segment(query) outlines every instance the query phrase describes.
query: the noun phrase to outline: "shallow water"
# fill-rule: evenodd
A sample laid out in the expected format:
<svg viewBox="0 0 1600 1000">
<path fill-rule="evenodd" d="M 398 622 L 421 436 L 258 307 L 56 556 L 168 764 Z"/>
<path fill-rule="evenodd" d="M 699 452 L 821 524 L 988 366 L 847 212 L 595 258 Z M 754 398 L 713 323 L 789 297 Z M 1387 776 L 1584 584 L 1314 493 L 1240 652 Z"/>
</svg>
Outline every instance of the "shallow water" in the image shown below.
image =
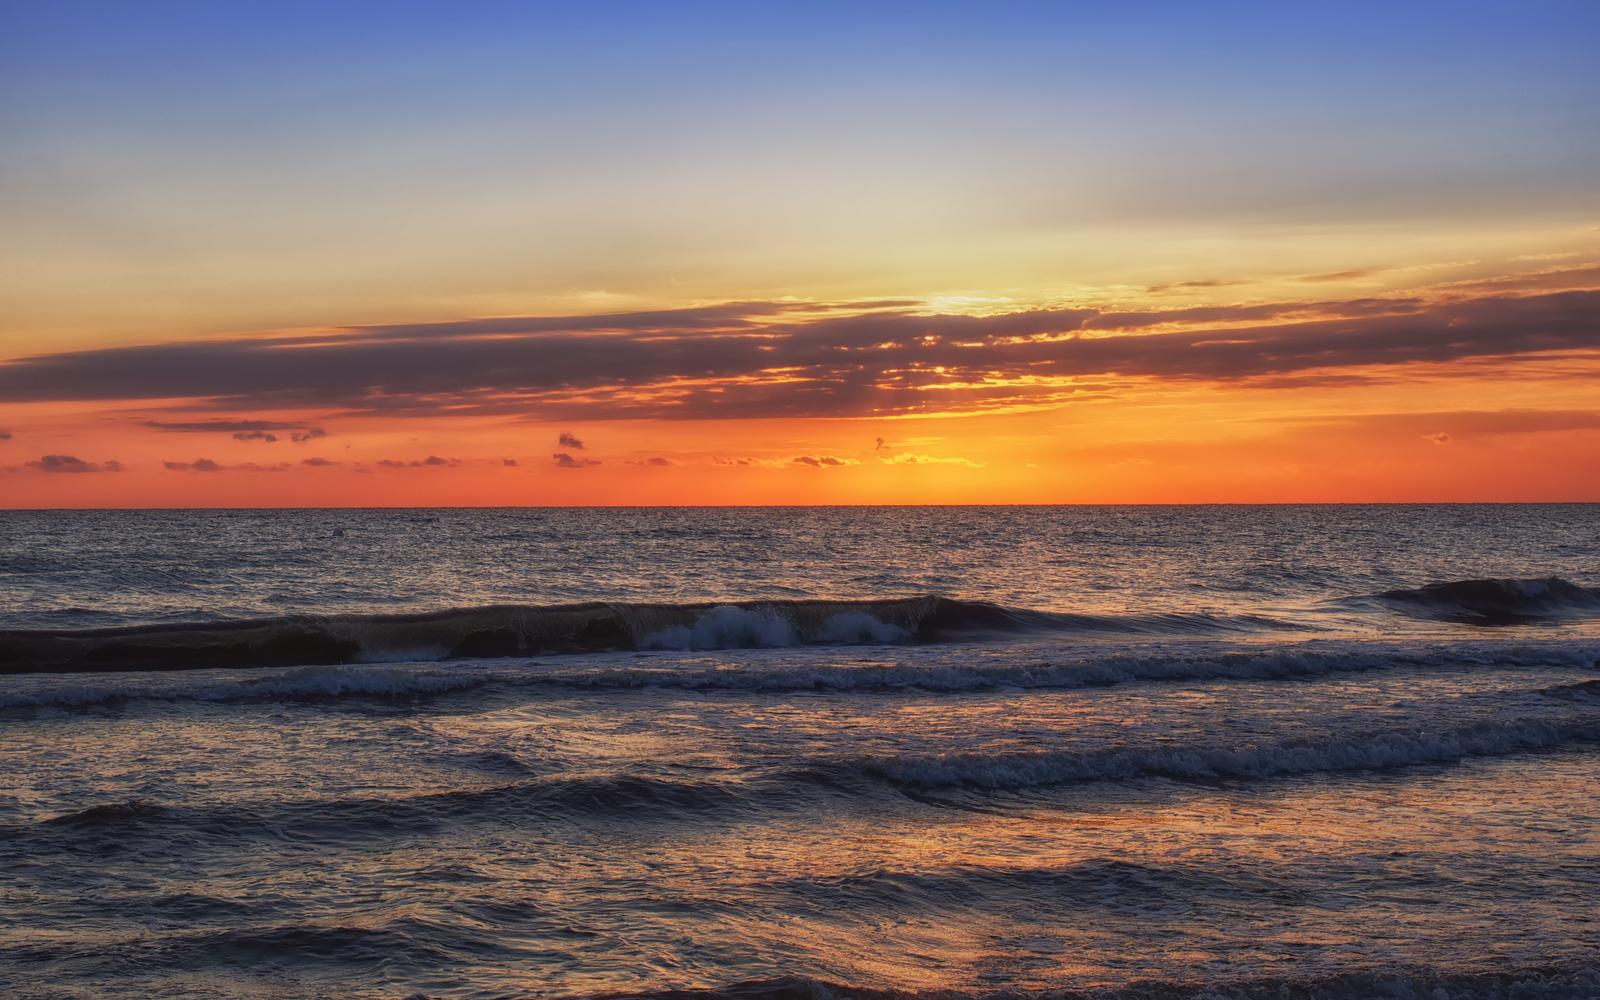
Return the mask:
<svg viewBox="0 0 1600 1000">
<path fill-rule="evenodd" d="M 18 996 L 513 997 L 720 989 L 723 995 L 804 1000 L 885 990 L 1183 996 L 1600 997 L 1596 796 L 1600 781 L 1599 506 L 1511 507 L 1026 508 L 561 511 L 11 512 L 2 515 L 0 679 L 0 976 Z M 449 643 L 407 640 L 422 659 L 384 659 L 377 616 L 512 605 L 496 622 L 526 642 L 555 628 L 546 606 L 585 601 L 614 626 L 577 652 L 449 658 Z M 346 637 L 351 661 L 220 667 L 175 624 L 245 619 Z M 104 649 L 135 641 L 191 670 L 135 669 Z M 20 656 L 57 640 L 76 642 L 51 671 L 32 670 Z M 456 617 L 405 625 L 461 638 Z"/>
</svg>

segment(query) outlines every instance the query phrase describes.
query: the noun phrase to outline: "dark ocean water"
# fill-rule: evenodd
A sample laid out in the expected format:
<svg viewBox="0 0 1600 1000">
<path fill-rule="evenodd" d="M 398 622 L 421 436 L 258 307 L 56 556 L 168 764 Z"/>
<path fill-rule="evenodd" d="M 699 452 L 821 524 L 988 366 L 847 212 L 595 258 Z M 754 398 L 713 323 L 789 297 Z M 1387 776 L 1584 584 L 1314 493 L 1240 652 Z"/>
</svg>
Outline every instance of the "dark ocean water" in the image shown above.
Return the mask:
<svg viewBox="0 0 1600 1000">
<path fill-rule="evenodd" d="M 893 994 L 1303 998 L 1600 998 L 1600 505 L 0 512 L 0 994 L 21 997 L 555 997 L 632 994 L 808 1000 Z"/>
</svg>

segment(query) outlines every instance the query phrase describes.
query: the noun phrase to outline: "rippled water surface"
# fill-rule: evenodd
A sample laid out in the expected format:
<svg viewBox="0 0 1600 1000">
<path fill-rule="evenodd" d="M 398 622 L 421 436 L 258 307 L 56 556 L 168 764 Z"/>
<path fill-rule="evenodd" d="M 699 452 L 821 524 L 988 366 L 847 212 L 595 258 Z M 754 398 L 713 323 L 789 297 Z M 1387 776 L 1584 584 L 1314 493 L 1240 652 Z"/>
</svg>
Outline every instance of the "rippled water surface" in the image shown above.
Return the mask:
<svg viewBox="0 0 1600 1000">
<path fill-rule="evenodd" d="M 1140 997 L 1600 997 L 1600 804 L 1600 505 L 1494 506 L 0 513 L 0 983 L 18 997 L 552 997 L 699 989 L 750 1000 L 1009 991 Z"/>
</svg>

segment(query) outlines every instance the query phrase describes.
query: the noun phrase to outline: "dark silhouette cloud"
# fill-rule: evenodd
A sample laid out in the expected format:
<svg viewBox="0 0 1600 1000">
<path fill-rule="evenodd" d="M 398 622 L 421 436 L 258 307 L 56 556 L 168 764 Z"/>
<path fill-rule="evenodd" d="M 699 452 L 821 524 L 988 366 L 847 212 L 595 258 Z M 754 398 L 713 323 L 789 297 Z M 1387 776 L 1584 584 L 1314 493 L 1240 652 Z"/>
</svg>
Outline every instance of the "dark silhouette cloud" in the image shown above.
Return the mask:
<svg viewBox="0 0 1600 1000">
<path fill-rule="evenodd" d="M 25 464 L 42 472 L 53 473 L 81 473 L 122 472 L 124 467 L 118 462 L 113 460 L 98 463 L 88 462 L 73 456 L 59 455 L 46 455 L 37 460 Z"/>
<path fill-rule="evenodd" d="M 211 432 L 230 433 L 233 439 L 243 442 L 256 441 L 275 443 L 280 439 L 274 432 L 288 432 L 292 441 L 301 443 L 326 437 L 328 432 L 324 428 L 313 427 L 301 422 L 291 422 L 252 420 L 213 420 L 186 422 L 167 422 L 150 420 L 142 422 L 142 426 L 170 432 L 202 433 Z"/>
<path fill-rule="evenodd" d="M 514 467 L 520 465 L 516 460 L 507 458 L 502 460 L 503 466 L 510 467 Z"/>
<path fill-rule="evenodd" d="M 960 412 L 1113 397 L 1133 379 L 1261 385 L 1338 384 L 1416 364 L 1510 364 L 1528 358 L 1587 357 L 1600 348 L 1600 291 L 1565 291 L 1547 294 L 1425 300 L 1406 298 L 1121 312 L 1045 308 L 992 316 L 926 315 L 895 305 L 860 313 L 784 303 L 753 303 L 605 317 L 517 318 L 357 329 L 347 334 L 176 343 L 45 355 L 0 364 L 0 401 L 202 398 L 214 408 L 319 407 L 366 415 L 503 414 L 538 419 L 706 419 Z M 264 431 L 283 429 L 266 421 L 212 421 L 149 425 L 165 430 Z M 568 433 L 561 453 L 582 451 Z"/>
<path fill-rule="evenodd" d="M 816 467 L 835 467 L 862 464 L 858 461 L 851 459 L 843 459 L 832 456 L 823 455 L 814 457 L 810 456 L 797 456 L 790 461 L 794 464 Z"/>
<path fill-rule="evenodd" d="M 0 431 L 0 441 L 11 440 L 13 437 L 13 433 L 8 431 Z"/>
<path fill-rule="evenodd" d="M 668 467 L 676 464 L 663 457 L 650 457 L 644 460 L 627 460 L 625 464 L 632 465 L 654 467 Z"/>
<path fill-rule="evenodd" d="M 283 472 L 292 467 L 287 463 L 265 466 L 252 462 L 247 462 L 232 466 L 225 466 L 208 459 L 197 459 L 191 463 L 164 461 L 163 466 L 170 471 L 217 472 L 245 472 L 249 473 L 266 472 Z"/>
<path fill-rule="evenodd" d="M 339 462 L 318 457 L 309 457 L 301 460 L 300 464 L 312 467 L 322 467 L 335 466 L 341 464 Z"/>
<path fill-rule="evenodd" d="M 570 455 L 565 453 L 557 453 L 552 455 L 555 465 L 560 468 L 579 469 L 601 465 L 601 461 L 585 458 L 574 458 Z"/>
<path fill-rule="evenodd" d="M 409 461 L 380 460 L 376 463 L 379 467 L 397 469 L 412 468 L 445 467 L 453 468 L 462 465 L 462 460 L 455 458 L 441 458 L 430 454 L 426 459 Z M 336 463 L 322 463 L 326 464 L 338 464 Z"/>
<path fill-rule="evenodd" d="M 211 420 L 191 422 L 166 422 L 150 420 L 142 422 L 142 426 L 168 431 L 181 432 L 209 432 L 254 433 L 274 431 L 288 431 L 306 427 L 304 423 L 254 420 Z"/>
<path fill-rule="evenodd" d="M 558 438 L 558 445 L 578 450 L 585 450 L 585 445 L 582 441 L 572 434 L 567 432 L 562 432 Z"/>
</svg>

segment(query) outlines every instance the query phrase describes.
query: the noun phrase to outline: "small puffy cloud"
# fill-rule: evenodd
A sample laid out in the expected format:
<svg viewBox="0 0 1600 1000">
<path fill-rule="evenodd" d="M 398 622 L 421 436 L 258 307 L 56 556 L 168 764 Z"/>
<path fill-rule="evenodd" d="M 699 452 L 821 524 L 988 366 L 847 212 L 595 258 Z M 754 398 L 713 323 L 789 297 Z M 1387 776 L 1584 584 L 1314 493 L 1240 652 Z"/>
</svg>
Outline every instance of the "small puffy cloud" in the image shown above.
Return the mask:
<svg viewBox="0 0 1600 1000">
<path fill-rule="evenodd" d="M 784 468 L 786 463 L 778 461 L 753 458 L 713 458 L 714 464 L 725 466 L 775 468 Z"/>
<path fill-rule="evenodd" d="M 122 472 L 124 467 L 117 461 L 109 461 L 98 463 L 85 461 L 73 456 L 59 455 L 45 455 L 39 459 L 25 464 L 42 472 L 55 473 L 81 473 Z"/>
<path fill-rule="evenodd" d="M 676 464 L 663 457 L 652 457 L 644 460 L 628 460 L 624 463 L 630 465 L 656 467 L 668 467 Z"/>
<path fill-rule="evenodd" d="M 552 457 L 556 466 L 560 468 L 577 469 L 601 465 L 601 461 L 585 458 L 574 458 L 570 455 L 565 453 L 554 453 Z"/>
<path fill-rule="evenodd" d="M 0 441 L 8 440 L 12 439 L 13 435 L 12 432 L 6 431 L 0 431 Z"/>
<path fill-rule="evenodd" d="M 379 467 L 396 469 L 409 468 L 440 467 L 448 467 L 452 468 L 462 464 L 462 460 L 455 458 L 443 458 L 430 454 L 426 459 L 407 462 L 390 460 L 381 460 L 376 463 Z"/>
<path fill-rule="evenodd" d="M 855 465 L 861 465 L 859 461 L 852 459 L 823 455 L 824 456 L 799 456 L 792 459 L 792 464 L 803 465 L 813 467 L 835 467 Z"/>
<path fill-rule="evenodd" d="M 516 467 L 519 463 L 514 459 L 502 459 L 503 466 L 510 467 Z"/>
<path fill-rule="evenodd" d="M 233 432 L 232 437 L 236 440 L 243 442 L 247 441 L 258 440 L 270 443 L 276 442 L 278 439 L 276 435 L 265 431 L 247 431 Z"/>
<path fill-rule="evenodd" d="M 1423 435 L 1424 440 L 1428 440 L 1437 445 L 1443 445 L 1452 439 L 1448 433 L 1442 432 Z"/>
<path fill-rule="evenodd" d="M 302 443 L 322 438 L 327 436 L 327 430 L 320 428 L 309 428 L 304 431 L 291 433 L 291 441 L 298 443 Z"/>
<path fill-rule="evenodd" d="M 878 459 L 882 463 L 894 465 L 931 465 L 935 464 L 956 465 L 974 468 L 984 467 L 986 463 L 974 462 L 966 458 L 952 457 L 937 457 L 907 453 L 903 453 L 889 458 Z"/>
<path fill-rule="evenodd" d="M 582 441 L 572 434 L 568 432 L 562 432 L 558 438 L 558 445 L 576 450 L 585 450 L 585 445 Z"/>
<path fill-rule="evenodd" d="M 325 467 L 339 465 L 339 462 L 318 457 L 309 457 L 302 460 L 300 464 L 313 467 Z"/>
</svg>

